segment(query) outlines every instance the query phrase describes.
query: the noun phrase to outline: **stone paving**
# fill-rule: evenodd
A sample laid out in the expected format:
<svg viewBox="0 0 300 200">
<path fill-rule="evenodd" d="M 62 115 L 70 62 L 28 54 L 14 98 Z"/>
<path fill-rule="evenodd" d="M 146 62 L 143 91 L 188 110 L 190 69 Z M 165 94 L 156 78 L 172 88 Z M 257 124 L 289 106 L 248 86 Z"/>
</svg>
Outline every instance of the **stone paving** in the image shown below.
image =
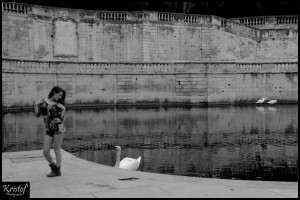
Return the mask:
<svg viewBox="0 0 300 200">
<path fill-rule="evenodd" d="M 62 164 L 62 176 L 53 178 L 49 178 L 45 175 L 51 171 L 42 154 L 42 150 L 36 150 L 34 151 L 10 152 L 2 153 L 2 181 L 26 181 L 30 182 L 30 198 L 48 198 L 52 197 L 57 198 L 137 198 L 145 198 L 149 197 L 156 198 L 177 198 L 181 197 L 190 198 L 268 198 L 298 198 L 298 182 L 282 182 L 260 181 L 230 180 L 211 178 L 187 177 L 181 176 L 160 174 L 120 169 L 87 161 L 77 157 L 63 150 L 62 155 L 63 159 Z M 55 158 L 53 150 L 51 150 L 51 155 Z"/>
</svg>

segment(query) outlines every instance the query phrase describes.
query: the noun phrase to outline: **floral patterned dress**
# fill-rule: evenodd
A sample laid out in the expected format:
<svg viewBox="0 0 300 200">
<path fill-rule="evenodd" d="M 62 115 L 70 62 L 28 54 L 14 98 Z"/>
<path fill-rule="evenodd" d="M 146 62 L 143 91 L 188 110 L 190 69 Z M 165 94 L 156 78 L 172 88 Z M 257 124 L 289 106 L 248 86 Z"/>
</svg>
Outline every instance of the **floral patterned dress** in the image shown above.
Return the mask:
<svg viewBox="0 0 300 200">
<path fill-rule="evenodd" d="M 65 133 L 66 131 L 62 121 L 63 120 L 61 116 L 62 110 L 61 108 L 56 105 L 58 104 L 52 104 L 46 101 L 48 100 L 44 99 L 43 100 L 43 101 L 39 107 L 40 112 L 44 118 L 45 125 L 47 130 L 45 134 L 53 138 L 54 134 L 58 134 Z"/>
</svg>

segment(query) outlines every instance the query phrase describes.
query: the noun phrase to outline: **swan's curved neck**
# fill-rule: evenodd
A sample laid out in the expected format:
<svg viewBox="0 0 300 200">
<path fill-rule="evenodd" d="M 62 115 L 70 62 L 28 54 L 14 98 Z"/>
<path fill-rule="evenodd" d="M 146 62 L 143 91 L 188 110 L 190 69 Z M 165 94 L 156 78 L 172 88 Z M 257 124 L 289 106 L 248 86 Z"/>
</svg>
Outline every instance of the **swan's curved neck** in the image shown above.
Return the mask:
<svg viewBox="0 0 300 200">
<path fill-rule="evenodd" d="M 119 169 L 120 162 L 121 150 L 118 150 L 117 153 L 116 160 L 115 167 L 118 167 Z"/>
</svg>

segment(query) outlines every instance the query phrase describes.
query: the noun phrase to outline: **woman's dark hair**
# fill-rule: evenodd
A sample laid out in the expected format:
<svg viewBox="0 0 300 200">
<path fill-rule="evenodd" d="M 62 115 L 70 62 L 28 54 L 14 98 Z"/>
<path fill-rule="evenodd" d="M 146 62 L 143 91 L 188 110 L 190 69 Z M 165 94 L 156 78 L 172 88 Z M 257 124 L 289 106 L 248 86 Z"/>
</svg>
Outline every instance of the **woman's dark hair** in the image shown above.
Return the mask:
<svg viewBox="0 0 300 200">
<path fill-rule="evenodd" d="M 61 98 L 61 100 L 60 98 L 57 102 L 63 105 L 65 105 L 66 101 L 65 103 L 65 98 L 66 94 L 65 89 L 64 91 L 61 87 L 57 86 L 54 86 L 50 92 L 48 96 L 48 98 L 50 98 L 55 94 L 53 93 L 58 93 L 63 92 L 63 94 Z"/>
</svg>

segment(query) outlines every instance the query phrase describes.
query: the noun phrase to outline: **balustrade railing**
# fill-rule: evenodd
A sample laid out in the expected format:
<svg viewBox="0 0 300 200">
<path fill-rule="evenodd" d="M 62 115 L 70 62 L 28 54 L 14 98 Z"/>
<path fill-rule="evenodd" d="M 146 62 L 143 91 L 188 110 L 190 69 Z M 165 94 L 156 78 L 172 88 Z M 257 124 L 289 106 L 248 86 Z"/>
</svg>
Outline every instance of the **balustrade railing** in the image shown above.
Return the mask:
<svg viewBox="0 0 300 200">
<path fill-rule="evenodd" d="M 200 23 L 201 17 L 193 15 L 184 15 L 184 22 L 189 23 L 197 24 Z"/>
<path fill-rule="evenodd" d="M 25 4 L 16 3 L 12 2 L 2 2 L 2 11 L 11 12 L 25 14 L 27 14 L 29 9 L 29 6 Z"/>
<path fill-rule="evenodd" d="M 289 24 L 298 24 L 298 15 L 293 15 L 291 16 L 271 16 L 253 17 L 235 18 L 229 19 L 242 24 L 252 26 L 262 26 L 268 24 L 280 25 Z M 2 11 L 9 12 L 24 14 L 27 14 L 33 5 L 13 2 L 2 2 Z M 121 21 L 127 21 L 128 19 L 129 12 L 118 12 L 110 11 L 104 12 L 100 11 L 100 20 Z M 182 16 L 182 14 L 168 13 L 157 13 L 157 20 L 159 21 L 172 22 L 177 21 L 180 17 L 176 15 Z M 201 17 L 193 15 L 183 15 L 183 22 L 188 23 L 200 23 L 200 19 Z M 221 27 L 227 27 L 228 24 L 225 18 L 221 23 Z"/>
<path fill-rule="evenodd" d="M 264 25 L 266 23 L 266 19 L 264 17 L 260 17 L 258 18 L 253 18 L 245 19 L 241 19 L 240 18 L 239 23 L 241 23 L 245 25 L 252 25 L 250 26 L 255 25 Z"/>
<path fill-rule="evenodd" d="M 100 12 L 100 20 L 104 20 L 117 21 L 127 21 L 128 17 L 128 13 L 114 12 Z"/>
<path fill-rule="evenodd" d="M 284 16 L 282 17 L 276 17 L 276 23 L 279 24 L 297 24 L 298 22 L 298 16 Z"/>
<path fill-rule="evenodd" d="M 173 22 L 177 21 L 178 22 L 190 23 L 199 24 L 205 22 L 210 17 L 208 16 L 203 16 L 191 15 L 175 13 L 157 13 L 157 19 L 158 21 Z"/>
<path fill-rule="evenodd" d="M 198 17 L 196 16 L 185 15 L 184 18 L 184 22 L 189 23 L 199 23 Z"/>
<path fill-rule="evenodd" d="M 296 24 L 298 23 L 298 16 L 265 16 L 261 17 L 254 17 L 236 18 L 232 18 L 231 20 L 245 25 L 254 26 L 262 26 L 267 24 L 274 25 L 294 24 Z"/>
<path fill-rule="evenodd" d="M 227 21 L 222 19 L 221 22 L 221 27 L 227 27 L 228 25 L 227 26 Z"/>
<path fill-rule="evenodd" d="M 158 21 L 167 21 L 171 22 L 175 21 L 175 19 L 174 14 L 160 13 L 158 13 Z"/>
<path fill-rule="evenodd" d="M 162 63 L 155 62 L 153 63 L 127 63 L 131 65 L 129 65 L 122 63 L 107 63 L 99 62 L 95 63 L 83 62 L 73 62 L 41 61 L 29 60 L 7 59 L 3 58 L 2 61 L 2 73 L 18 72 L 27 73 L 56 73 L 58 69 L 61 73 L 105 73 L 135 73 L 159 71 L 172 72 L 179 72 L 185 65 L 187 63 L 191 66 L 191 69 L 200 69 L 201 67 L 208 66 L 207 71 L 208 69 L 210 73 L 214 73 L 214 70 L 225 70 L 225 71 L 230 69 L 229 73 L 252 72 L 259 72 L 263 73 L 268 72 L 298 72 L 298 62 L 293 61 L 289 62 L 261 62 L 263 63 L 255 62 L 249 63 L 237 62 L 184 62 Z M 71 68 L 70 63 L 72 66 Z"/>
</svg>

